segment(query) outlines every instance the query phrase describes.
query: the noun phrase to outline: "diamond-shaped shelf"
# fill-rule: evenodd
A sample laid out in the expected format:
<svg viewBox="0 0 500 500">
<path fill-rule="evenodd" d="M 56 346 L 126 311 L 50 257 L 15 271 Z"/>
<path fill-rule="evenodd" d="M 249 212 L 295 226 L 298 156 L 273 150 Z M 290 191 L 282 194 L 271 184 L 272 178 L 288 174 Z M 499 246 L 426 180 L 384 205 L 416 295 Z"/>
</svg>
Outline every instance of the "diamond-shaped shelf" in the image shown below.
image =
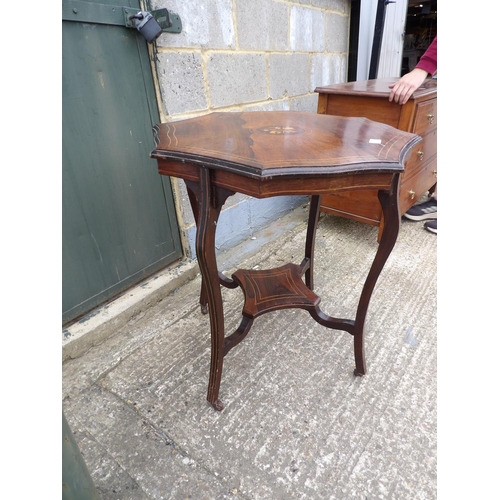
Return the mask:
<svg viewBox="0 0 500 500">
<path fill-rule="evenodd" d="M 242 289 L 245 297 L 245 301 L 243 309 L 243 314 L 251 318 L 255 318 L 267 312 L 290 308 L 302 308 L 308 310 L 314 310 L 321 300 L 316 294 L 307 287 L 301 278 L 301 267 L 294 264 L 288 264 L 278 268 L 266 270 L 237 270 L 232 276 Z"/>
</svg>

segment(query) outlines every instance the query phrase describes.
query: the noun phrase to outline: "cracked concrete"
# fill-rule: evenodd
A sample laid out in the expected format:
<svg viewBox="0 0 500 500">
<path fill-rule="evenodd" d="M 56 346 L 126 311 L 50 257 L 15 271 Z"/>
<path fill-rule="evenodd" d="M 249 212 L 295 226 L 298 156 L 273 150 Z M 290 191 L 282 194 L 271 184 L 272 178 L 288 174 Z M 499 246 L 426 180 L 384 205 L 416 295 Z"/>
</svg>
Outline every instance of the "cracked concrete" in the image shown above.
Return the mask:
<svg viewBox="0 0 500 500">
<path fill-rule="evenodd" d="M 263 315 L 256 320 L 247 338 L 225 357 L 220 396 L 226 408 L 218 413 L 206 402 L 210 348 L 209 321 L 198 309 L 200 278 L 196 276 L 157 301 L 142 314 L 131 318 L 84 354 L 63 364 L 63 409 L 102 499 L 138 500 L 155 499 L 347 499 L 431 500 L 437 498 L 436 461 L 436 361 L 437 353 L 436 310 L 436 236 L 425 231 L 422 224 L 403 220 L 399 239 L 379 279 L 368 310 L 365 347 L 368 371 L 364 377 L 353 377 L 353 346 L 350 334 L 324 328 L 302 310 L 284 310 Z M 315 291 L 322 297 L 321 310 L 336 316 L 351 318 L 376 246 L 377 228 L 324 214 L 318 226 L 315 267 Z M 272 225 L 267 229 L 268 239 L 256 234 L 255 252 L 249 255 L 220 256 L 219 266 L 229 275 L 236 268 L 270 268 L 301 261 L 306 229 L 305 214 L 302 208 L 298 222 L 273 239 Z M 238 327 L 242 303 L 242 291 L 223 289 L 227 333 Z"/>
</svg>

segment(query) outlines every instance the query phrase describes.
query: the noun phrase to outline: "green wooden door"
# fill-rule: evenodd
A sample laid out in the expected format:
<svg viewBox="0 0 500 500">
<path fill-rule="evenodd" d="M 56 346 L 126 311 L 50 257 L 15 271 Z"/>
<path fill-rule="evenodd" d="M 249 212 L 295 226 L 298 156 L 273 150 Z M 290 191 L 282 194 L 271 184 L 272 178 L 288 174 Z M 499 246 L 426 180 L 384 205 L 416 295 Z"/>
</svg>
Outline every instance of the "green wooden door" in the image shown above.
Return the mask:
<svg viewBox="0 0 500 500">
<path fill-rule="evenodd" d="M 62 49 L 62 265 L 63 324 L 88 311 L 180 257 L 181 246 L 169 178 L 162 178 L 157 172 L 156 162 L 148 157 L 154 146 L 152 128 L 159 120 L 147 44 L 138 31 L 120 25 L 122 10 L 120 4 L 139 9 L 138 0 L 99 0 L 99 2 L 63 2 Z"/>
</svg>

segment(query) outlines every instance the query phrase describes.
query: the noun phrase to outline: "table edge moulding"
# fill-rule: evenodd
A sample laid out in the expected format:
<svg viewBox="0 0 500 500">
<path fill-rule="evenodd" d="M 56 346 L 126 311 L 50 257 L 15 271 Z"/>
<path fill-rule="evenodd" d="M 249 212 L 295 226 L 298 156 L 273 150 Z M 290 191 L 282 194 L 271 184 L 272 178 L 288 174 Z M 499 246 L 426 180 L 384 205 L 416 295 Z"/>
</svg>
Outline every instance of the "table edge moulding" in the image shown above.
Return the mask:
<svg viewBox="0 0 500 500">
<path fill-rule="evenodd" d="M 215 112 L 199 117 L 154 126 L 155 148 L 150 155 L 157 160 L 159 174 L 181 178 L 185 181 L 196 224 L 196 252 L 202 279 L 200 302 L 202 312 L 210 315 L 211 355 L 207 399 L 216 410 L 224 409 L 219 397 L 224 356 L 245 338 L 257 316 L 281 309 L 298 308 L 307 310 L 316 321 L 327 328 L 346 331 L 354 337 L 355 374 L 362 375 L 366 372 L 363 339 L 364 323 L 370 299 L 378 277 L 396 241 L 400 224 L 398 189 L 405 162 L 416 144 L 422 140 L 419 136 L 364 118 L 350 118 L 292 111 L 256 111 L 252 112 Z M 386 224 L 362 290 L 354 319 L 339 318 L 327 315 L 319 307 L 321 299 L 314 293 L 313 278 L 314 246 L 322 196 L 329 193 L 376 190 Z M 254 270 L 237 269 L 230 278 L 218 270 L 215 247 L 216 228 L 221 209 L 228 197 L 237 192 L 258 198 L 286 195 L 310 195 L 309 215 L 303 260 L 299 263 L 289 263 L 276 269 Z M 242 289 L 244 300 L 241 323 L 234 333 L 226 336 L 221 286 Z"/>
</svg>

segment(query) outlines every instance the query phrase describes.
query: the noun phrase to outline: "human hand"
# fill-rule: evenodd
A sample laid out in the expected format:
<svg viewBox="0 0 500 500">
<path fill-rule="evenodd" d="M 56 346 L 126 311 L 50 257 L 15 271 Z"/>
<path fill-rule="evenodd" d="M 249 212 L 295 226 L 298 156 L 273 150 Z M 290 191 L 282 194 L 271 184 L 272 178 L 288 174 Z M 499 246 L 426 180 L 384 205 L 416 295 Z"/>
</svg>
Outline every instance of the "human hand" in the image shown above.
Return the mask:
<svg viewBox="0 0 500 500">
<path fill-rule="evenodd" d="M 401 105 L 405 104 L 414 92 L 417 89 L 421 86 L 428 74 L 427 71 L 420 68 L 414 68 L 411 72 L 407 73 L 396 82 L 390 85 L 391 90 L 388 101 L 397 103 Z"/>
</svg>

